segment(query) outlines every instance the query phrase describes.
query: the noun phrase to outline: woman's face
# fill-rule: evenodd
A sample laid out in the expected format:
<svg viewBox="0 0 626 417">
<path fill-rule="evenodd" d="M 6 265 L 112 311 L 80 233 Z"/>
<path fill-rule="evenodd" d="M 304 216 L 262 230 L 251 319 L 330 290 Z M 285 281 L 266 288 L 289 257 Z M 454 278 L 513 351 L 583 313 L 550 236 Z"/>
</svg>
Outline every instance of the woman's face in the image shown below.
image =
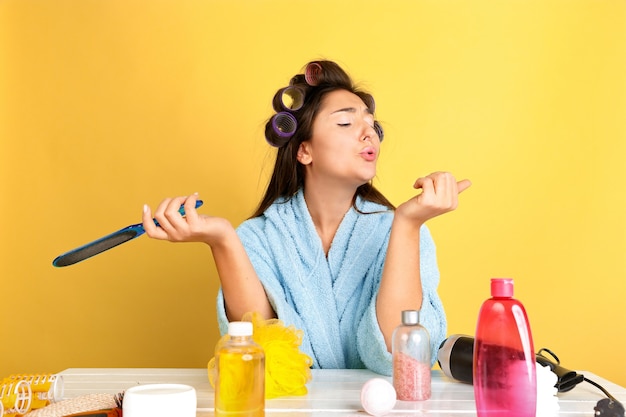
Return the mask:
<svg viewBox="0 0 626 417">
<path fill-rule="evenodd" d="M 327 94 L 322 101 L 320 109 L 313 123 L 311 138 L 301 144 L 298 153 L 298 161 L 305 166 L 305 179 L 309 183 L 313 180 L 349 185 L 357 187 L 371 180 L 376 175 L 376 164 L 380 149 L 380 140 L 374 128 L 374 117 L 365 104 L 357 95 L 345 90 L 336 90 Z"/>
</svg>

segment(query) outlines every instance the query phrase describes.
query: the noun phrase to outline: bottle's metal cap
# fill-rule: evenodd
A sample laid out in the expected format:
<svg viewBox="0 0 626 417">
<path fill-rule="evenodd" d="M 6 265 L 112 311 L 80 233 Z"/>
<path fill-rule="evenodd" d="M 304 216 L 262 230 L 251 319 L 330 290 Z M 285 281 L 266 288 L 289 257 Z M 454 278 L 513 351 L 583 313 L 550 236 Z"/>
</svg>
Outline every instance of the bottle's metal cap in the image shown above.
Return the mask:
<svg viewBox="0 0 626 417">
<path fill-rule="evenodd" d="M 402 312 L 402 324 L 405 325 L 414 325 L 419 324 L 419 310 L 405 310 L 403 311 Z"/>
</svg>

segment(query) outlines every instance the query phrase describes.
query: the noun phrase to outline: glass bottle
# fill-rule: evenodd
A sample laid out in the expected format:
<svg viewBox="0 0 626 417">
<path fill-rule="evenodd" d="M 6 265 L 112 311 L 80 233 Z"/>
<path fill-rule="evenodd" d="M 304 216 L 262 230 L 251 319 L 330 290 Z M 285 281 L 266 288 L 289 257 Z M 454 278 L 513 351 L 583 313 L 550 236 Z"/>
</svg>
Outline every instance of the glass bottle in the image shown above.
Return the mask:
<svg viewBox="0 0 626 417">
<path fill-rule="evenodd" d="M 408 401 L 420 401 L 429 399 L 431 395 L 431 365 L 430 338 L 427 330 L 419 324 L 419 310 L 404 310 L 402 314 L 402 323 L 394 331 L 392 337 L 393 384 L 399 400 Z"/>
<path fill-rule="evenodd" d="M 229 322 L 228 331 L 229 338 L 219 346 L 216 352 L 216 367 L 217 375 L 215 385 L 215 415 L 219 417 L 260 417 L 264 416 L 265 398 L 265 360 L 263 348 L 252 340 L 253 327 L 251 322 Z"/>
<path fill-rule="evenodd" d="M 474 343 L 473 384 L 478 417 L 490 416 L 511 417 L 535 417 L 537 396 L 535 355 L 531 331 L 526 312 L 521 302 L 513 298 L 513 279 L 493 278 L 491 282 L 491 297 L 484 302 L 479 313 Z"/>
</svg>

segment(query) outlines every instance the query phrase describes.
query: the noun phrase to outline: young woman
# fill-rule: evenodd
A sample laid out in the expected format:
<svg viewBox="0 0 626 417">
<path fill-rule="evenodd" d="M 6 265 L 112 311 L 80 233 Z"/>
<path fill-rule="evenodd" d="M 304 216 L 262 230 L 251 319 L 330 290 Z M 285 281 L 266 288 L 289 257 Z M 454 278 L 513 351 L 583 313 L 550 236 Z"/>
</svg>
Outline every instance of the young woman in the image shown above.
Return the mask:
<svg viewBox="0 0 626 417">
<path fill-rule="evenodd" d="M 253 216 L 236 229 L 225 219 L 199 214 L 194 208 L 197 195 L 165 199 L 153 213 L 144 206 L 143 223 L 149 237 L 177 242 L 204 242 L 211 247 L 221 283 L 217 304 L 220 332 L 225 333 L 228 321 L 240 320 L 244 313 L 257 312 L 266 318 L 277 318 L 304 331 L 301 350 L 312 357 L 315 368 L 367 368 L 382 374 L 391 375 L 391 337 L 393 329 L 400 323 L 402 309 L 421 309 L 421 322 L 430 332 L 433 364 L 438 347 L 446 335 L 446 316 L 437 291 L 439 276 L 434 243 L 424 222 L 457 207 L 459 193 L 471 185 L 467 179 L 459 182 L 449 173 L 437 172 L 417 179 L 413 186 L 420 192 L 396 208 L 372 185 L 382 138 L 382 130 L 374 117 L 374 100 L 370 95 L 358 89 L 347 74 L 333 61 L 315 61 L 308 64 L 304 74 L 295 75 L 287 87 L 279 90 L 274 98 L 274 107 L 277 112 L 266 124 L 266 140 L 278 149 L 273 173 L 265 194 Z M 185 206 L 186 218 L 177 212 L 181 204 Z M 152 217 L 156 218 L 161 227 L 155 226 Z"/>
</svg>

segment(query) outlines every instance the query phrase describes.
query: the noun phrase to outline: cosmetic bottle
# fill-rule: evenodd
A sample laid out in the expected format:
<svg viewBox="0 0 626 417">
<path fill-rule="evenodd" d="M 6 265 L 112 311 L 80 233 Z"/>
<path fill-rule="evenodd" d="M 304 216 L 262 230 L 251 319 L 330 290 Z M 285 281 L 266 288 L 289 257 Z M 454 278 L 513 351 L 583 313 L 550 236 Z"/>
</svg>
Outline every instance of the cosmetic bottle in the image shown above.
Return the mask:
<svg viewBox="0 0 626 417">
<path fill-rule="evenodd" d="M 420 401 L 429 399 L 431 395 L 431 365 L 430 338 L 428 332 L 419 322 L 419 310 L 404 310 L 402 314 L 402 323 L 393 331 L 392 338 L 393 380 L 393 385 L 396 391 L 398 400 L 407 401 Z"/>
<path fill-rule="evenodd" d="M 496 416 L 501 417 L 535 417 L 537 397 L 535 356 L 531 331 L 526 312 L 521 302 L 513 298 L 513 279 L 493 278 L 491 282 L 491 297 L 482 304 L 478 318 L 473 353 L 473 385 L 478 417 Z"/>
<path fill-rule="evenodd" d="M 215 415 L 219 417 L 264 417 L 265 397 L 265 358 L 263 349 L 252 340 L 253 327 L 251 322 L 230 322 L 228 326 L 228 332 L 229 338 L 216 350 L 216 368 L 217 374 L 215 386 Z"/>
</svg>

